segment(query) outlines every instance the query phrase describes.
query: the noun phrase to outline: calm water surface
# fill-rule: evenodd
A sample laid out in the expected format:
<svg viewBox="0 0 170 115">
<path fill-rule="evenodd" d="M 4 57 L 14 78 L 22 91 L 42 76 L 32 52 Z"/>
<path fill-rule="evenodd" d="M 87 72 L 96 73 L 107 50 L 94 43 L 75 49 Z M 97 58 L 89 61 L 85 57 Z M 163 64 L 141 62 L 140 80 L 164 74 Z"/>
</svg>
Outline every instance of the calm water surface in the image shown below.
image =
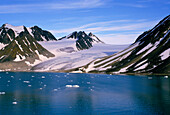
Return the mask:
<svg viewBox="0 0 170 115">
<path fill-rule="evenodd" d="M 78 74 L 56 73 L 37 73 L 15 72 L 0 72 L 0 115 L 57 115 L 55 114 L 82 115 L 95 114 L 110 115 L 114 114 L 119 115 L 143 115 L 147 114 L 152 115 L 166 115 L 170 114 L 170 78 L 166 78 L 163 76 L 140 76 L 118 75 L 109 75 L 87 74 Z M 72 85 L 76 85 L 75 87 Z"/>
</svg>

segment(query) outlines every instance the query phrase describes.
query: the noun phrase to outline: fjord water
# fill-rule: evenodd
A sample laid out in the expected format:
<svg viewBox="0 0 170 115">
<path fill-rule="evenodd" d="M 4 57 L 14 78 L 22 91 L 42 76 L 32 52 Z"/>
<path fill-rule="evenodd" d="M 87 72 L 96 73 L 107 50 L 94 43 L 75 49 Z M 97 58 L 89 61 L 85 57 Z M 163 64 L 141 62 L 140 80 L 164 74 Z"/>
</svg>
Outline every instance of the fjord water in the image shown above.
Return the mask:
<svg viewBox="0 0 170 115">
<path fill-rule="evenodd" d="M 22 72 L 0 72 L 0 115 L 11 115 L 9 114 L 18 115 L 30 115 L 34 114 L 39 115 L 45 115 L 66 114 L 73 115 L 102 114 L 110 115 L 113 114 L 119 115 L 128 114 L 133 114 L 142 115 L 146 114 L 153 115 L 166 114 L 170 114 L 170 79 L 164 76 L 141 76 L 119 75 L 85 74 L 51 73 L 44 73 Z"/>
</svg>

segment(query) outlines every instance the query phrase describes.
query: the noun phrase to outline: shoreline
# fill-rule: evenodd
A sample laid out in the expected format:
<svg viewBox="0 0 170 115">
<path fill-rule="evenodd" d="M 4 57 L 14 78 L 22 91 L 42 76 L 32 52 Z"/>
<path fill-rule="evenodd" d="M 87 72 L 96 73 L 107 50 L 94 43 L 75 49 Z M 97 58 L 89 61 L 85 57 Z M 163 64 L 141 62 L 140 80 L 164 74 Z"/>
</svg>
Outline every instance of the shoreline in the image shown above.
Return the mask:
<svg viewBox="0 0 170 115">
<path fill-rule="evenodd" d="M 3 72 L 23 72 L 38 73 L 69 73 L 84 74 L 96 74 L 111 75 L 138 75 L 136 76 L 144 75 L 149 76 L 149 75 L 164 76 L 168 76 L 166 75 L 170 76 L 170 73 L 117 73 L 113 74 L 105 73 L 101 72 L 103 73 L 97 73 L 93 72 L 95 73 L 89 72 L 91 73 L 86 73 L 84 72 L 80 73 L 76 72 L 78 73 L 74 72 L 69 72 L 69 70 L 64 70 L 56 71 L 52 70 L 54 71 L 38 71 L 28 70 L 18 71 L 20 70 L 16 71 L 18 70 L 10 71 L 4 71 L 6 70 L 2 71 L 1 69 L 0 73 Z"/>
</svg>

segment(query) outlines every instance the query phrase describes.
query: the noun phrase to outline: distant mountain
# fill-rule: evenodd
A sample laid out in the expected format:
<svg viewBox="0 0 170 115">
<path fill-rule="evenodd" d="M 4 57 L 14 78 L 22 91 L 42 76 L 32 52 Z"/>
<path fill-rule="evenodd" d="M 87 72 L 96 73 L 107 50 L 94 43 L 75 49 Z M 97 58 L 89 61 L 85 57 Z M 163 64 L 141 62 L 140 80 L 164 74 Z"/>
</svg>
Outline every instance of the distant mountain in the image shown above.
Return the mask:
<svg viewBox="0 0 170 115">
<path fill-rule="evenodd" d="M 0 28 L 0 43 L 7 44 L 8 44 L 18 36 L 24 32 L 31 35 L 34 38 L 38 41 L 43 41 L 56 40 L 56 39 L 50 32 L 43 30 L 37 26 L 32 27 L 28 28 L 24 26 L 15 26 L 8 24 L 3 24 Z"/>
<path fill-rule="evenodd" d="M 78 32 L 76 31 L 72 33 L 67 36 L 65 36 L 57 40 L 69 39 L 73 39 L 76 40 L 76 46 L 78 50 L 88 49 L 94 46 L 93 45 L 93 44 L 98 43 L 105 43 L 103 42 L 97 37 L 91 33 L 87 34 L 83 31 Z"/>
<path fill-rule="evenodd" d="M 0 62 L 14 61 L 18 62 L 17 61 L 27 60 L 28 57 L 29 59 L 29 61 L 33 63 L 35 60 L 36 59 L 40 59 L 39 55 L 46 56 L 44 57 L 50 58 L 48 57 L 53 57 L 54 55 L 41 46 L 30 34 L 26 33 L 23 32 L 23 33 L 18 36 L 12 41 L 11 42 L 11 43 L 0 50 Z M 30 60 L 31 59 L 33 60 Z"/>
<path fill-rule="evenodd" d="M 43 47 L 37 42 L 39 41 L 43 41 L 56 40 L 56 39 L 50 32 L 43 30 L 40 28 L 36 26 L 29 28 L 24 27 L 26 26 L 13 26 L 8 24 L 4 24 L 0 29 L 0 44 L 1 47 L 0 52 L 0 69 L 10 68 L 13 69 L 21 66 L 29 66 L 34 65 L 34 64 L 37 60 L 42 61 L 51 57 L 52 57 L 56 56 L 50 52 Z M 16 65 L 16 63 L 19 63 L 19 65 Z"/>
<path fill-rule="evenodd" d="M 80 68 L 74 70 L 80 70 L 84 72 L 88 72 L 107 73 L 111 74 L 118 73 L 166 73 L 170 74 L 170 15 L 166 17 L 161 21 L 152 29 L 145 32 L 137 38 L 137 40 L 131 45 L 126 49 L 122 51 L 112 55 L 105 57 L 97 59 L 93 61 L 87 65 Z"/>
<path fill-rule="evenodd" d="M 43 30 L 37 26 L 32 27 L 30 28 L 32 31 L 33 37 L 38 41 L 44 41 L 57 40 L 49 31 Z"/>
</svg>

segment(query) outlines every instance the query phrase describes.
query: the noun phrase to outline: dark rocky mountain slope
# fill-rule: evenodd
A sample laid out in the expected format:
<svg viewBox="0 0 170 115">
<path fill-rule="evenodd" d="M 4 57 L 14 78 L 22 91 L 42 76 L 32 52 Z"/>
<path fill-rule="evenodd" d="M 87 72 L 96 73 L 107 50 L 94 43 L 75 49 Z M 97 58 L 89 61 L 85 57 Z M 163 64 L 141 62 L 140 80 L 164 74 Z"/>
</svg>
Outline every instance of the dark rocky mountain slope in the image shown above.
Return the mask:
<svg viewBox="0 0 170 115">
<path fill-rule="evenodd" d="M 42 29 L 36 26 L 35 26 L 31 28 L 27 28 L 24 26 L 13 26 L 8 24 L 4 24 L 0 29 L 0 41 L 1 45 L 0 54 L 0 68 L 1 70 L 8 69 L 16 70 L 21 67 L 27 68 L 27 66 L 30 66 L 36 62 L 37 60 L 42 61 L 43 61 L 44 58 L 48 58 L 56 56 L 41 46 L 38 42 L 39 41 L 43 41 L 56 40 L 56 39 L 50 32 L 42 30 Z"/>
<path fill-rule="evenodd" d="M 92 45 L 95 43 L 103 43 L 100 39 L 91 33 L 87 34 L 83 31 L 78 32 L 76 31 L 72 33 L 67 36 L 65 36 L 57 40 L 68 39 L 75 39 L 76 41 L 76 46 L 78 50 L 88 49 L 94 46 Z"/>
<path fill-rule="evenodd" d="M 9 24 L 3 24 L 0 28 L 0 43 L 7 44 L 8 44 L 15 38 L 21 34 L 21 32 L 27 32 L 25 33 L 29 34 L 38 41 L 43 41 L 56 40 L 56 38 L 49 32 L 45 30 L 43 30 L 37 26 L 33 26 L 35 27 L 28 28 L 24 26 L 13 26 Z"/>
</svg>

